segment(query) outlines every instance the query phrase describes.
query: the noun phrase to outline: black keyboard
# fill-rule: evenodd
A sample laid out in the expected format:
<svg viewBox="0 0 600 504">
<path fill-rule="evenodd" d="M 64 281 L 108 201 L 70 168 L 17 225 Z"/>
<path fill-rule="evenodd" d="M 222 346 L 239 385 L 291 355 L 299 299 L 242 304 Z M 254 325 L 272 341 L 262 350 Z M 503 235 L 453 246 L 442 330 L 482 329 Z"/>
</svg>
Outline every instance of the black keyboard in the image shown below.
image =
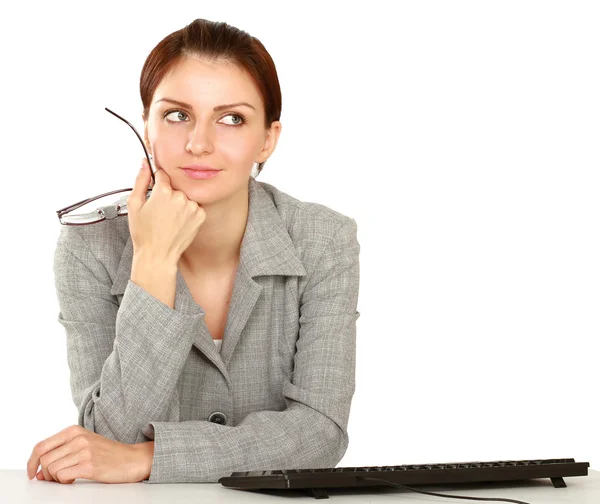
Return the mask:
<svg viewBox="0 0 600 504">
<path fill-rule="evenodd" d="M 550 478 L 554 487 L 567 487 L 562 477 L 583 476 L 588 474 L 589 463 L 566 459 L 492 461 L 488 462 L 465 462 L 386 466 L 347 467 L 308 469 L 267 470 L 234 472 L 229 476 L 221 478 L 217 481 L 226 487 L 238 489 L 307 489 L 317 498 L 327 498 L 326 488 L 342 488 L 376 486 L 387 486 L 388 482 L 403 485 L 427 485 L 465 483 L 478 483 L 523 480 L 539 478 Z"/>
</svg>

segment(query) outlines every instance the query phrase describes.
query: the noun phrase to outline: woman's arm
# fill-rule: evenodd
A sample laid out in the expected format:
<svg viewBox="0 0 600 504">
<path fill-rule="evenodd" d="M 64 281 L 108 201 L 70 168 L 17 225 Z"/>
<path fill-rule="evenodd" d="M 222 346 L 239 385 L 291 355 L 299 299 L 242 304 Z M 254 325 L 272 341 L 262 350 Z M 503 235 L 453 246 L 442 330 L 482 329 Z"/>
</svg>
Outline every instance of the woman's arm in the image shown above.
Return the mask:
<svg viewBox="0 0 600 504">
<path fill-rule="evenodd" d="M 176 385 L 205 313 L 201 308 L 185 313 L 172 309 L 129 279 L 120 307 L 110 292 L 112 284 L 109 274 L 74 226 L 64 226 L 61 231 L 54 258 L 55 285 L 60 309 L 58 320 L 65 328 L 67 337 L 67 353 L 73 399 L 79 411 L 79 425 L 108 438 L 130 444 L 149 441 L 141 432 L 152 418 L 175 422 L 179 420 L 179 403 Z"/>
</svg>

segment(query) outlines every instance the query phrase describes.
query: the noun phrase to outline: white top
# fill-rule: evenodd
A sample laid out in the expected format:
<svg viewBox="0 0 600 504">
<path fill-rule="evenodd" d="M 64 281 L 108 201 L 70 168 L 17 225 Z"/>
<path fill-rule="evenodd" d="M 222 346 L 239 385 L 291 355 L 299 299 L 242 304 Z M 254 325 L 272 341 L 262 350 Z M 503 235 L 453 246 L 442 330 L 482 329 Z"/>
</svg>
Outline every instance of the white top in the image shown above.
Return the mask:
<svg viewBox="0 0 600 504">
<path fill-rule="evenodd" d="M 222 339 L 213 339 L 214 343 L 215 342 L 217 349 L 217 351 L 221 352 Z"/>
</svg>

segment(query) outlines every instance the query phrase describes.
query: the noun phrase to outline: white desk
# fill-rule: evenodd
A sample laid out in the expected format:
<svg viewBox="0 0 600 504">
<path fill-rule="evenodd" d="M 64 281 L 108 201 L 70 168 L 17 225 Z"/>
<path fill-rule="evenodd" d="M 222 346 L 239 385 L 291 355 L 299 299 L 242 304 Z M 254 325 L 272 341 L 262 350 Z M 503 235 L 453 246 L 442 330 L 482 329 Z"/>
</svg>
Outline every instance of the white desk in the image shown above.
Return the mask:
<svg viewBox="0 0 600 504">
<path fill-rule="evenodd" d="M 134 503 L 167 504 L 185 503 L 202 504 L 232 504 L 276 502 L 302 502 L 319 504 L 374 503 L 415 504 L 431 503 L 486 502 L 439 497 L 412 492 L 404 489 L 389 487 L 366 488 L 349 490 L 328 489 L 329 499 L 316 499 L 296 490 L 245 491 L 226 488 L 217 483 L 153 484 L 144 483 L 120 484 L 106 484 L 80 479 L 71 484 L 33 480 L 28 480 L 25 470 L 0 470 L 0 503 L 15 504 L 28 503 L 85 504 L 130 504 Z M 590 470 L 587 476 L 564 478 L 567 488 L 554 488 L 549 478 L 515 483 L 495 483 L 488 486 L 474 485 L 447 486 L 441 485 L 416 487 L 423 490 L 435 492 L 478 497 L 497 497 L 521 500 L 534 504 L 600 504 L 600 471 Z"/>
</svg>

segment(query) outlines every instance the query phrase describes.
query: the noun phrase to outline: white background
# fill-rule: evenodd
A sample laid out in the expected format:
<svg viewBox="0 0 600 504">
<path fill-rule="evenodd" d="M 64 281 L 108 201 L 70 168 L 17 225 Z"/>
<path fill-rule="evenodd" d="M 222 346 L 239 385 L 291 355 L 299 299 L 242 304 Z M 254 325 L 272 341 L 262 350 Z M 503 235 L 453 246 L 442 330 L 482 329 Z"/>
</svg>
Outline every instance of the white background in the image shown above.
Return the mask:
<svg viewBox="0 0 600 504">
<path fill-rule="evenodd" d="M 357 384 L 349 424 L 350 446 L 339 466 L 572 457 L 600 470 L 598 337 L 600 328 L 599 146 L 600 120 L 600 8 L 597 2 L 557 1 L 436 1 L 392 2 L 371 0 L 365 4 L 340 2 L 158 2 L 85 4 L 26 3 L 0 16 L 2 44 L 2 247 L 3 270 L 0 383 L 2 388 L 0 469 L 24 469 L 34 444 L 77 422 L 77 412 L 70 395 L 65 329 L 59 324 L 52 263 L 60 226 L 55 210 L 100 193 L 133 186 L 143 152 L 131 129 L 103 109 L 112 108 L 142 131 L 139 77 L 146 56 L 163 37 L 199 17 L 231 24 L 259 38 L 275 60 L 283 95 L 282 132 L 277 148 L 258 178 L 301 200 L 321 203 L 356 219 L 361 247 L 361 277 L 357 347 Z"/>
</svg>

